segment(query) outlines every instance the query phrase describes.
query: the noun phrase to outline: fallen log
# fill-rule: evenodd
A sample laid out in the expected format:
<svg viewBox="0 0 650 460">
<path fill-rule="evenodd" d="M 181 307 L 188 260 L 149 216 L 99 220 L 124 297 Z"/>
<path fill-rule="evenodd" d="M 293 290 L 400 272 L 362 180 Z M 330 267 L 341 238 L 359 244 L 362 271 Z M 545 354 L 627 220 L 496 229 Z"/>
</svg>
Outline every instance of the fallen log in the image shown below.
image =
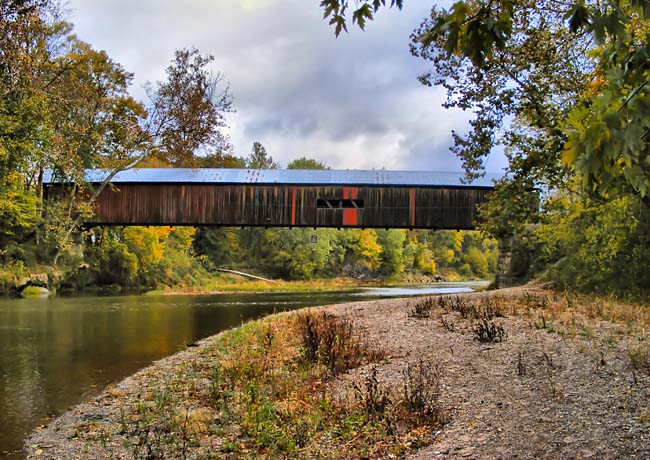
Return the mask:
<svg viewBox="0 0 650 460">
<path fill-rule="evenodd" d="M 242 276 L 260 280 L 268 282 L 274 283 L 277 281 L 269 279 L 268 279 L 254 275 L 239 271 L 232 270 L 220 268 L 215 269 L 221 272 L 225 272 L 235 274 Z"/>
</svg>

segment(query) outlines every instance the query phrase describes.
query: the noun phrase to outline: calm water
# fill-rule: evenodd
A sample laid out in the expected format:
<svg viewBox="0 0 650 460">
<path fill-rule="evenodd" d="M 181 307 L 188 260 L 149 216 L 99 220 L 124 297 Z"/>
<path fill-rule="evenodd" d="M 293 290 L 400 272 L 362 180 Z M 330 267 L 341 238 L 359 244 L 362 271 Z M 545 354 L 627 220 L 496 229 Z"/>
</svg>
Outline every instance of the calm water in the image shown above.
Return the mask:
<svg viewBox="0 0 650 460">
<path fill-rule="evenodd" d="M 187 344 L 237 325 L 244 321 L 277 311 L 370 298 L 470 291 L 477 283 L 452 284 L 442 283 L 430 286 L 361 289 L 347 292 L 311 293 L 234 294 L 154 297 L 144 296 L 56 298 L 52 299 L 0 299 L 0 456 L 22 457 L 20 450 L 25 438 L 34 428 L 83 400 L 96 394 L 109 383 L 120 380 L 156 360 L 185 348 Z"/>
</svg>

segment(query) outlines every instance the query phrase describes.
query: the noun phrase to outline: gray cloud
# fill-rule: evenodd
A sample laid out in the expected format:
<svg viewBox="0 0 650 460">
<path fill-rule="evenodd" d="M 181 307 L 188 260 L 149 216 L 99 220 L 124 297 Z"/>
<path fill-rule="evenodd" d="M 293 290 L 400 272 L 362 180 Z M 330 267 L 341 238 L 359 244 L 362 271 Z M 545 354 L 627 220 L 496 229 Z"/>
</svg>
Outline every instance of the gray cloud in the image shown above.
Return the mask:
<svg viewBox="0 0 650 460">
<path fill-rule="evenodd" d="M 192 46 L 215 56 L 214 70 L 222 72 L 235 98 L 236 113 L 229 115 L 229 132 L 238 155 L 247 155 L 254 140 L 262 142 L 275 159 L 284 164 L 299 156 L 310 156 L 336 168 L 372 168 L 458 170 L 461 164 L 448 150 L 451 129 L 464 130 L 467 124 L 467 114 L 442 109 L 443 91 L 420 86 L 416 77 L 427 69 L 427 63 L 410 56 L 408 49 L 409 34 L 429 12 L 432 0 L 410 0 L 402 12 L 384 10 L 364 32 L 354 30 L 335 39 L 332 28 L 323 20 L 318 0 L 190 0 L 181 2 L 153 0 L 70 0 L 71 17 L 81 38 L 102 49 L 136 75 L 133 92 L 136 97 L 144 98 L 143 82 L 163 79 L 165 69 L 177 48 Z M 503 158 L 497 158 L 488 165 L 495 172 L 503 166 Z"/>
</svg>

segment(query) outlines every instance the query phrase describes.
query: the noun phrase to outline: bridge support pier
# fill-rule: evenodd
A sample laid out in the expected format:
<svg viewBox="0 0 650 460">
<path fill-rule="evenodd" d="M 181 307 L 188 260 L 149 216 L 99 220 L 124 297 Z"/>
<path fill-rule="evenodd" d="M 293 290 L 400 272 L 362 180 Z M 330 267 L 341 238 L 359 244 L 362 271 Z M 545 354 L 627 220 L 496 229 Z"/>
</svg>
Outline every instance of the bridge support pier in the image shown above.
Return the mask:
<svg viewBox="0 0 650 460">
<path fill-rule="evenodd" d="M 498 247 L 499 253 L 497 263 L 497 268 L 495 285 L 498 289 L 512 286 L 517 284 L 518 278 L 512 274 L 512 255 L 514 236 L 510 235 L 499 238 Z"/>
</svg>

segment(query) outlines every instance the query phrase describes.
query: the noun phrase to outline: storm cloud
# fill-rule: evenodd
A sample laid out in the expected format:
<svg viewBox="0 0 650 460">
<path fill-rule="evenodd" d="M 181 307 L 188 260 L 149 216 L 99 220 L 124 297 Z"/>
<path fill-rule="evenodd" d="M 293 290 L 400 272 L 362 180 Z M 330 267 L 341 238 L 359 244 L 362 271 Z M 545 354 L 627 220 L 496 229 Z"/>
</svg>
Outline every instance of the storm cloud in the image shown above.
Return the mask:
<svg viewBox="0 0 650 460">
<path fill-rule="evenodd" d="M 142 88 L 145 82 L 162 80 L 175 49 L 193 46 L 216 57 L 211 69 L 222 74 L 233 95 L 236 112 L 228 116 L 229 132 L 236 155 L 247 156 L 254 141 L 262 142 L 273 157 L 283 165 L 300 156 L 312 157 L 336 169 L 378 169 L 461 170 L 460 163 L 449 150 L 452 129 L 465 131 L 469 114 L 441 108 L 445 95 L 442 89 L 423 87 L 416 78 L 427 70 L 427 63 L 411 56 L 408 48 L 410 32 L 430 13 L 431 0 L 409 0 L 402 11 L 383 10 L 364 32 L 353 30 L 336 38 L 331 27 L 323 19 L 318 0 L 188 0 L 183 2 L 154 0 L 72 0 L 68 2 L 69 16 L 79 37 L 102 49 L 135 74 L 133 93 L 138 98 L 146 97 Z M 502 160 L 495 158 L 488 162 L 488 169 L 496 173 L 503 167 Z"/>
</svg>

